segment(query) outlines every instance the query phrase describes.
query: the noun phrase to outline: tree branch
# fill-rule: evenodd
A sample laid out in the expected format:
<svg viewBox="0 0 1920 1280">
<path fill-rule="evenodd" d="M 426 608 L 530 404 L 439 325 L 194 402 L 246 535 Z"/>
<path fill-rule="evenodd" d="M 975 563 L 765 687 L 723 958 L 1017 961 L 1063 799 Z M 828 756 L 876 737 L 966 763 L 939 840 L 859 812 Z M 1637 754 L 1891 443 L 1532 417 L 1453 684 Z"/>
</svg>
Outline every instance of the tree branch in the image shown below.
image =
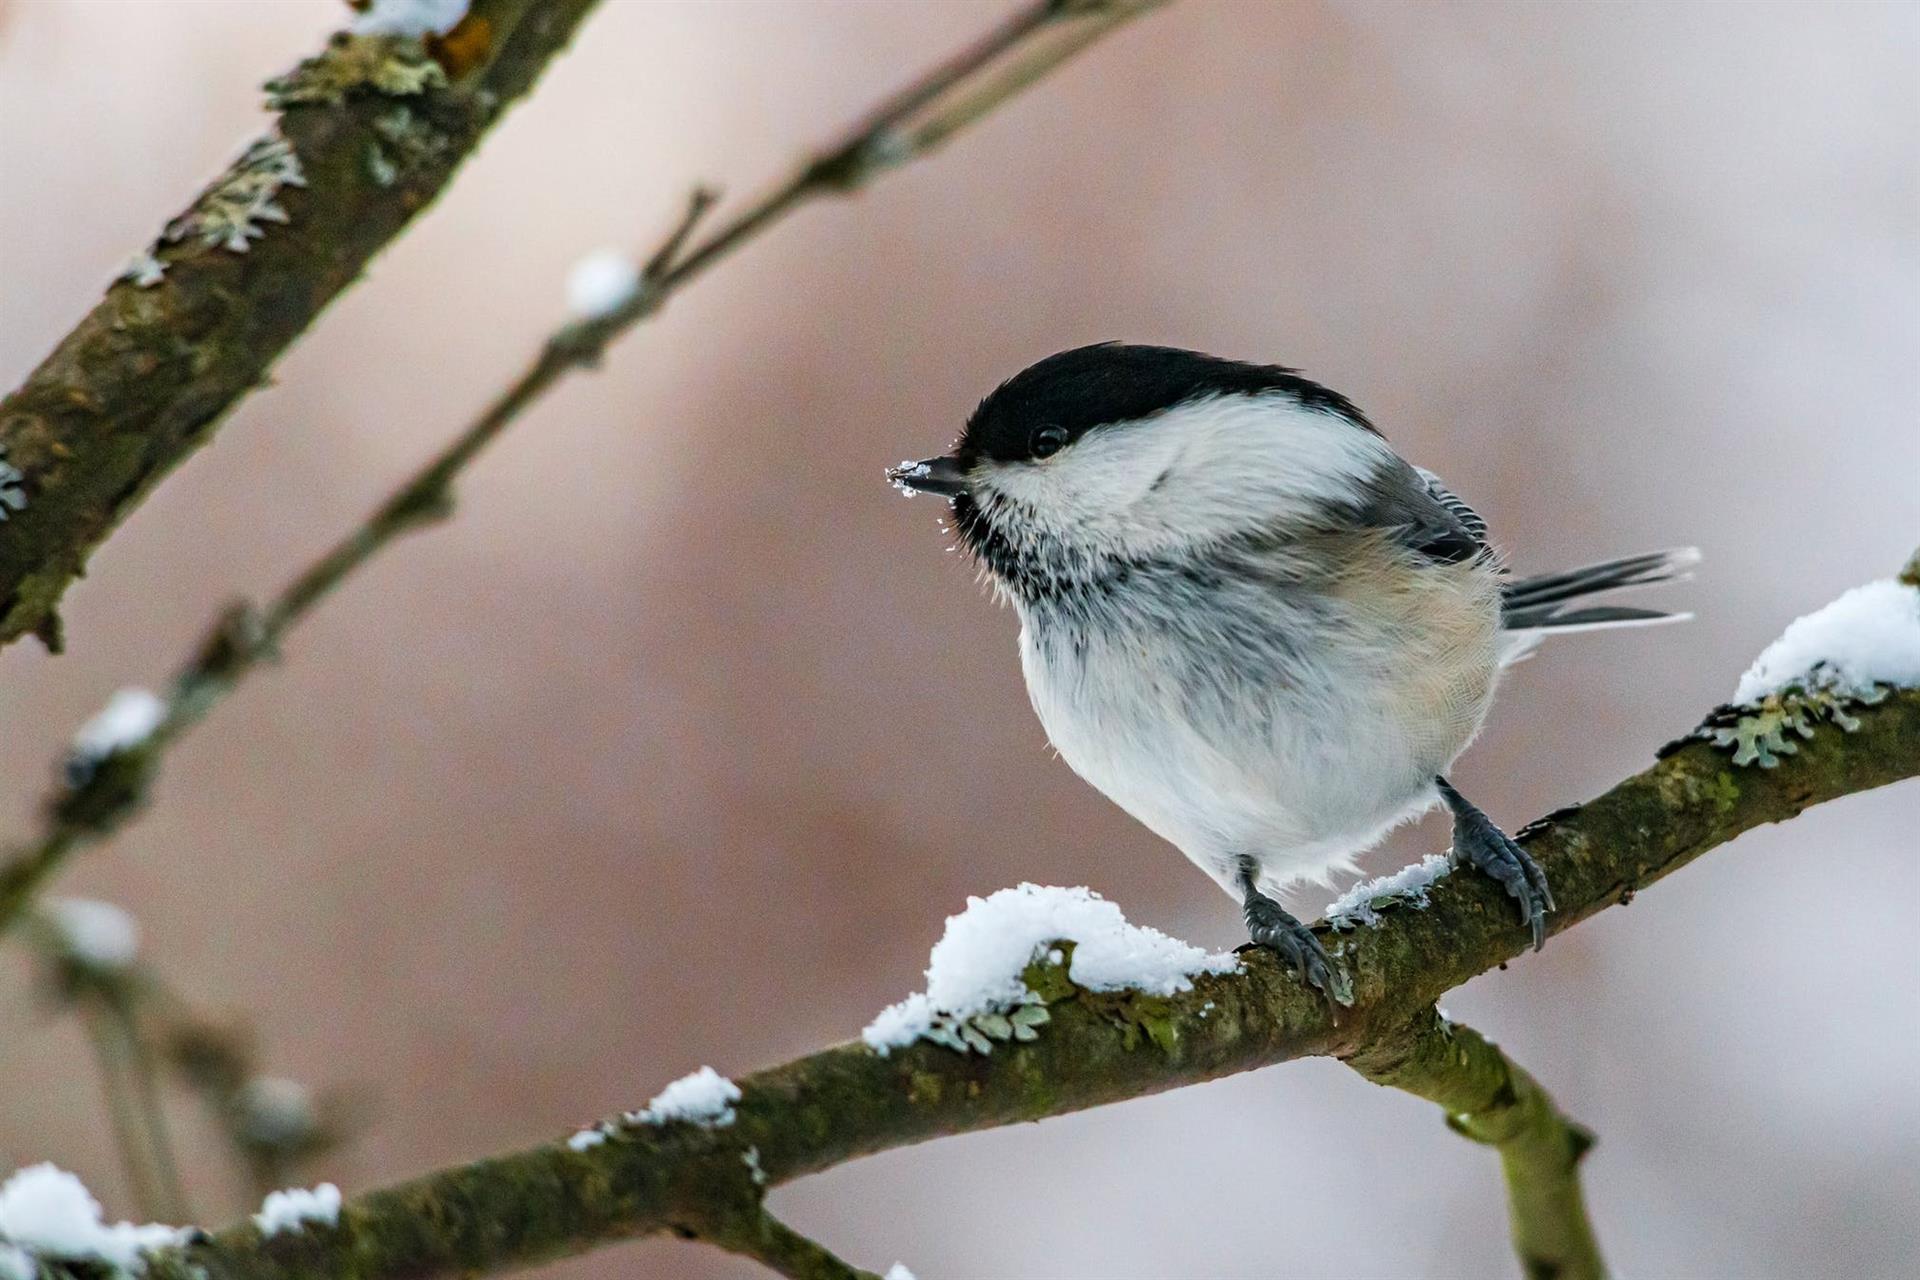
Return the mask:
<svg viewBox="0 0 1920 1280">
<path fill-rule="evenodd" d="M 576 369 L 593 367 L 613 339 L 659 311 L 669 297 L 732 251 L 811 198 L 853 193 L 880 172 L 922 157 L 1085 47 L 1166 0 L 1037 0 L 978 41 L 902 89 L 776 187 L 696 244 L 690 238 L 715 197 L 697 190 L 682 220 L 648 259 L 630 299 L 606 314 L 577 319 L 554 333 L 519 377 L 478 417 L 362 523 L 301 573 L 262 611 L 236 605 L 219 618 L 199 653 L 175 676 L 163 722 L 143 743 L 101 762 L 76 786 L 63 788 L 49 800 L 42 831 L 32 843 L 12 850 L 0 871 L 0 931 L 18 917 L 34 893 L 76 849 L 109 836 L 139 807 L 161 758 L 184 731 L 203 717 L 254 667 L 277 654 L 279 641 L 334 589 L 399 538 L 452 513 L 452 483 L 473 460 L 551 386 Z M 5 590 L 5 542 L 0 540 L 0 593 Z"/>
<path fill-rule="evenodd" d="M 1347 1059 L 1348 1065 L 1373 1082 L 1408 1092 L 1443 1106 L 1450 1128 L 1473 1140 L 1498 1148 L 1508 1187 L 1509 1215 L 1514 1246 L 1526 1277 L 1559 1280 L 1604 1280 L 1606 1271 L 1584 1207 L 1576 1165 L 1593 1143 L 1592 1133 L 1563 1116 L 1543 1088 L 1490 1041 L 1430 1007 L 1417 1015 L 1401 1032 L 1370 1042 Z"/>
<path fill-rule="evenodd" d="M 704 1234 L 702 1238 L 730 1251 L 753 1258 L 779 1274 L 795 1280 L 881 1280 L 877 1274 L 852 1267 L 812 1240 L 794 1231 L 769 1213 L 756 1208 Z"/>
<path fill-rule="evenodd" d="M 558 1143 L 442 1171 L 352 1200 L 336 1228 L 264 1241 L 247 1225 L 157 1258 L 152 1274 L 171 1280 L 198 1266 L 207 1280 L 293 1280 L 350 1274 L 361 1280 L 499 1271 L 579 1252 L 638 1234 L 671 1231 L 697 1236 L 704 1214 L 743 1195 L 741 1174 L 748 1158 L 773 1186 L 860 1156 L 950 1134 L 1045 1118 L 1311 1055 L 1333 1055 L 1368 1065 L 1367 1047 L 1398 1035 L 1443 992 L 1526 952 L 1530 941 L 1502 890 L 1486 877 L 1453 874 L 1433 884 L 1426 908 L 1386 907 L 1375 927 L 1328 936 L 1354 977 L 1356 1003 L 1335 1021 L 1328 1003 L 1290 977 L 1269 951 L 1251 950 L 1231 974 L 1198 977 L 1189 993 L 1168 998 L 1077 989 L 1060 966 L 1034 965 L 1027 984 L 1048 1002 L 1051 1018 L 1035 1041 L 999 1044 L 990 1055 L 961 1054 L 923 1040 L 884 1058 L 860 1043 L 839 1046 L 741 1079 L 736 1122 L 723 1128 L 613 1124 L 610 1139 L 579 1151 Z M 1551 875 L 1560 909 L 1550 920 L 1560 933 L 1753 827 L 1792 818 L 1814 804 L 1920 775 L 1920 690 L 1902 690 L 1859 712 L 1853 733 L 1825 724 L 1773 769 L 1737 768 L 1724 751 L 1694 738 L 1673 745 L 1659 762 L 1582 806 L 1551 815 L 1523 831 L 1523 841 Z M 1571 1211 L 1538 1202 L 1531 1187 L 1515 1192 L 1524 1248 L 1566 1252 L 1575 1246 L 1542 1225 Z M 1497 1070 L 1483 1057 L 1466 1083 L 1407 1077 L 1449 1106 L 1479 1106 L 1479 1091 Z M 1483 1119 L 1490 1137 L 1507 1121 L 1539 1127 L 1540 1096 Z M 1542 1163 L 1533 1132 L 1515 1136 L 1509 1170 L 1524 1175 Z"/>
<path fill-rule="evenodd" d="M 217 1021 L 195 1010 L 139 958 L 102 962 L 74 947 L 68 933 L 57 920 L 35 912 L 18 936 L 45 961 L 48 987 L 55 1001 L 82 1017 L 97 1056 L 113 1125 L 142 1215 L 168 1222 L 192 1221 L 180 1184 L 160 1093 L 162 1069 L 197 1097 L 231 1149 L 240 1173 L 255 1198 L 290 1184 L 297 1167 L 336 1148 L 354 1127 L 353 1109 L 344 1097 L 328 1091 L 315 1098 L 294 1082 L 263 1077 L 251 1029 L 239 1023 Z"/>
<path fill-rule="evenodd" d="M 58 648 L 57 601 L 92 551 L 164 475 L 209 438 L 226 412 L 263 381 L 273 362 L 447 184 L 487 131 L 562 49 L 596 0 L 476 0 L 466 21 L 430 57 L 416 41 L 344 36 L 269 89 L 281 111 L 273 127 L 162 232 L 152 248 L 0 406 L 0 451 L 14 495 L 0 542 L 0 644 L 32 631 Z"/>
</svg>

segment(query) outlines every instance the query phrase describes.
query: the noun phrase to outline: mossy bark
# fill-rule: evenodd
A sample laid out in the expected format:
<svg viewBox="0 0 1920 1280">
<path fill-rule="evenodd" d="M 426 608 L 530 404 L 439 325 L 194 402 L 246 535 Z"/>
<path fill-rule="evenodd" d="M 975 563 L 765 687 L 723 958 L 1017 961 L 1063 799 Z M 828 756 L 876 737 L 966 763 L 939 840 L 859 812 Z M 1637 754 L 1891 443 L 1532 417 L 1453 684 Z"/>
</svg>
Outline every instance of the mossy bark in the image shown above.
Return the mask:
<svg viewBox="0 0 1920 1280">
<path fill-rule="evenodd" d="M 0 403 L 0 454 L 19 473 L 26 504 L 0 526 L 0 644 L 33 631 L 58 646 L 57 602 L 90 553 L 168 471 L 209 438 L 227 411 L 264 380 L 273 362 L 443 188 L 488 130 L 563 47 L 596 0 L 476 0 L 458 43 L 438 51 L 452 81 L 397 97 L 370 86 L 348 90 L 338 99 L 287 106 L 277 121 L 278 136 L 290 145 L 305 182 L 273 193 L 285 226 L 269 220 L 243 253 L 186 237 L 160 246 L 167 270 L 156 285 L 118 281 L 19 388 Z M 208 207 L 208 199 L 248 177 L 244 159 L 215 181 L 174 227 Z"/>
<path fill-rule="evenodd" d="M 1565 1197 L 1565 1180 L 1534 1186 L 1533 1171 L 1571 1162 L 1570 1141 L 1543 1121 L 1551 1105 L 1524 1074 L 1479 1052 L 1476 1067 L 1457 1080 L 1394 1066 L 1393 1048 L 1444 991 L 1526 952 L 1530 941 L 1502 891 L 1483 876 L 1451 875 L 1434 884 L 1427 908 L 1387 908 L 1375 928 L 1324 935 L 1354 973 L 1356 1004 L 1338 1013 L 1286 974 L 1268 952 L 1248 952 L 1236 973 L 1198 978 L 1193 991 L 1143 1007 L 1076 989 L 1057 972 L 1031 984 L 1048 1001 L 1051 1017 L 1036 1041 L 996 1044 L 990 1054 L 960 1053 L 922 1041 L 884 1058 L 856 1042 L 742 1078 L 737 1122 L 722 1129 L 631 1126 L 584 1152 L 553 1144 L 432 1174 L 352 1201 L 335 1229 L 263 1240 L 247 1225 L 157 1260 L 155 1275 L 186 1276 L 194 1266 L 206 1280 L 419 1277 L 506 1270 L 653 1231 L 718 1240 L 714 1222 L 757 1208 L 763 1189 L 874 1152 L 946 1135 L 1056 1115 L 1311 1055 L 1336 1055 L 1413 1087 L 1485 1127 L 1507 1160 L 1518 1221 L 1568 1221 L 1568 1207 L 1531 1203 L 1532 1196 Z M 1908 690 L 1861 712 L 1856 733 L 1826 727 L 1775 769 L 1733 768 L 1724 752 L 1693 740 L 1591 802 L 1534 824 L 1522 839 L 1552 878 L 1559 908 L 1550 927 L 1561 932 L 1753 827 L 1792 818 L 1810 805 L 1920 775 L 1920 691 Z M 1578 1252 L 1522 1229 L 1520 1245 L 1544 1258 Z M 1515 1101 L 1501 1100 L 1500 1071 Z"/>
</svg>

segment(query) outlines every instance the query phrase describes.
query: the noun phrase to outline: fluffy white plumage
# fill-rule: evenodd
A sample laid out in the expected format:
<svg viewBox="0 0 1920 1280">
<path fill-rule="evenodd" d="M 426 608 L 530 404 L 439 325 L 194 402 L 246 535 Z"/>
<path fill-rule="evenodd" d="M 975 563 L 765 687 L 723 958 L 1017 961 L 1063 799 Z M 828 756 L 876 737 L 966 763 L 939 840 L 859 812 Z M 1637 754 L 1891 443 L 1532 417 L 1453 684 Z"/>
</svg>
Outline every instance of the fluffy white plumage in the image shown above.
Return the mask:
<svg viewBox="0 0 1920 1280">
<path fill-rule="evenodd" d="M 1130 571 L 1124 604 L 1014 597 L 1023 622 L 1020 653 L 1030 697 L 1054 747 L 1077 772 L 1238 896 L 1238 858 L 1255 858 L 1263 886 L 1327 880 L 1392 828 L 1435 804 L 1433 782 L 1472 741 L 1490 704 L 1500 663 L 1498 573 L 1491 561 L 1415 566 L 1415 555 L 1372 530 L 1324 534 L 1325 513 L 1399 464 L 1384 440 L 1344 419 L 1270 395 L 1215 397 L 1089 436 L 1041 465 L 982 466 L 975 491 L 1019 503 L 1032 531 L 1116 560 L 1172 555 L 1171 569 L 1145 564 Z M 1291 528 L 1300 536 L 1235 547 L 1239 535 Z"/>
</svg>

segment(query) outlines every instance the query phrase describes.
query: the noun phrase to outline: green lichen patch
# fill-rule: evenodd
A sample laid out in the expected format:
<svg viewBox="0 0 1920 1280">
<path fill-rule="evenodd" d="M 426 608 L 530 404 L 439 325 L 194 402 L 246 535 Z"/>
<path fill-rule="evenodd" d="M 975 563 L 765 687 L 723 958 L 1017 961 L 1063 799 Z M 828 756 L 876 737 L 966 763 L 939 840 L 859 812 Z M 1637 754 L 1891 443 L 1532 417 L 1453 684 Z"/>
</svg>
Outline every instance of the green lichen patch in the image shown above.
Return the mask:
<svg viewBox="0 0 1920 1280">
<path fill-rule="evenodd" d="M 441 160 L 452 146 L 448 137 L 421 114 L 401 103 L 374 119 L 373 128 L 379 139 L 368 143 L 366 166 L 369 178 L 379 187 L 391 187 L 405 170 Z"/>
<path fill-rule="evenodd" d="M 961 1053 L 975 1052 L 983 1055 L 990 1054 L 995 1043 L 1029 1042 L 1038 1038 L 1040 1028 L 1052 1019 L 1047 1007 L 1036 995 L 1028 1001 L 1004 1012 L 990 1011 L 963 1018 L 947 1013 L 936 1013 L 922 1038 Z"/>
<path fill-rule="evenodd" d="M 24 478 L 19 470 L 6 461 L 6 450 L 4 445 L 0 445 L 0 523 L 8 518 L 9 511 L 23 510 L 29 501 L 22 485 Z"/>
<path fill-rule="evenodd" d="M 1692 736 L 1733 752 L 1732 763 L 1736 766 L 1755 764 L 1764 769 L 1776 768 L 1783 756 L 1798 754 L 1797 741 L 1813 738 L 1819 724 L 1830 723 L 1849 733 L 1859 730 L 1861 722 L 1850 711 L 1884 702 L 1891 691 L 1881 684 L 1858 690 L 1821 686 L 1794 685 L 1752 704 L 1724 706 L 1711 713 Z"/>
<path fill-rule="evenodd" d="M 264 223 L 285 224 L 292 219 L 278 199 L 285 189 L 307 186 L 299 157 L 288 142 L 275 131 L 255 141 L 216 184 L 207 190 L 192 208 L 169 223 L 161 237 L 164 243 L 196 243 L 208 249 L 224 249 L 236 253 L 247 253 L 250 241 L 265 237 Z"/>
<path fill-rule="evenodd" d="M 290 72 L 265 83 L 269 106 L 279 111 L 298 105 L 338 104 L 357 92 L 397 97 L 420 95 L 449 84 L 445 71 L 418 39 L 380 35 L 358 35 L 344 32 L 336 35 L 321 53 L 303 61 Z"/>
</svg>

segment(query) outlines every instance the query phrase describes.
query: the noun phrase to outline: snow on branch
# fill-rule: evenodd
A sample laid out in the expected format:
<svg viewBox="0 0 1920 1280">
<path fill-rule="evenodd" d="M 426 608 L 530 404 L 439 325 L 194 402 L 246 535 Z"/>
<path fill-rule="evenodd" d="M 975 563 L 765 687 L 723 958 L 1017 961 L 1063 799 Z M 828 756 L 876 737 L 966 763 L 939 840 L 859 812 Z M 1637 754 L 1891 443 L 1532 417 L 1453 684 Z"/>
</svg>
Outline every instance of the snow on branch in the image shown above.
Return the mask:
<svg viewBox="0 0 1920 1280">
<path fill-rule="evenodd" d="M 1118 907 L 1086 888 L 1043 887 L 1029 883 L 970 900 L 965 911 L 947 919 L 943 936 L 930 953 L 926 988 L 881 1012 L 862 1034 L 863 1041 L 882 1056 L 924 1038 L 961 1052 L 990 1053 L 994 1042 L 1034 1040 L 1047 1019 L 1046 1006 L 1027 986 L 1023 974 L 1035 961 L 1067 966 L 1067 980 L 1091 991 L 1133 990 L 1163 997 L 1191 990 L 1196 975 L 1231 972 L 1236 961 L 1232 955 L 1212 954 L 1147 927 L 1129 924 Z"/>
<path fill-rule="evenodd" d="M 41 1272 L 40 1264 L 97 1264 L 116 1276 L 143 1274 L 150 1251 L 185 1242 L 198 1234 L 191 1229 L 156 1224 L 106 1223 L 99 1204 L 78 1177 L 45 1163 L 19 1170 L 0 1185 L 0 1280 L 34 1280 Z"/>
<path fill-rule="evenodd" d="M 1357 999 L 1336 1024 L 1326 1002 L 1294 980 L 1269 952 L 1245 951 L 1231 968 L 1198 965 L 1179 983 L 1157 964 L 1141 974 L 1156 990 L 1087 986 L 1045 954 L 1023 971 L 1024 992 L 1048 1012 L 1033 1038 L 1010 1037 L 982 1055 L 924 1037 L 883 1052 L 859 1040 L 738 1079 L 728 1126 L 605 1124 L 597 1141 L 566 1140 L 429 1175 L 349 1202 L 338 1229 L 313 1239 L 297 1257 L 265 1247 L 249 1225 L 163 1254 L 152 1269 L 163 1280 L 285 1280 L 339 1274 L 349 1263 L 362 1280 L 495 1272 L 649 1233 L 670 1231 L 759 1257 L 789 1274 L 864 1276 L 764 1216 L 760 1200 L 773 1187 L 857 1156 L 942 1136 L 1044 1118 L 1310 1055 L 1336 1055 L 1374 1079 L 1416 1092 L 1457 1114 L 1462 1132 L 1498 1147 L 1508 1168 L 1516 1241 L 1530 1258 L 1559 1259 L 1566 1275 L 1590 1275 L 1598 1264 L 1571 1172 L 1587 1142 L 1527 1076 L 1477 1036 L 1433 1016 L 1432 1001 L 1473 976 L 1526 955 L 1531 941 L 1486 877 L 1442 876 L 1427 882 L 1425 909 L 1382 911 L 1372 925 L 1338 936 Z M 1755 826 L 1788 819 L 1814 804 L 1920 775 L 1920 690 L 1900 690 L 1859 712 L 1853 733 L 1826 727 L 1772 771 L 1736 767 L 1713 744 L 1690 738 L 1670 745 L 1659 762 L 1593 800 L 1530 825 L 1522 840 L 1552 876 L 1560 906 L 1551 927 L 1562 932 Z M 983 960 L 953 967 L 958 991 L 1013 992 L 999 980 L 1040 934 L 1059 927 L 1050 910 L 1097 913 L 1090 893 L 1013 890 L 1019 910 L 990 909 L 960 932 L 991 924 L 957 951 Z M 1011 922 L 1031 908 L 1030 926 Z"/>
</svg>

